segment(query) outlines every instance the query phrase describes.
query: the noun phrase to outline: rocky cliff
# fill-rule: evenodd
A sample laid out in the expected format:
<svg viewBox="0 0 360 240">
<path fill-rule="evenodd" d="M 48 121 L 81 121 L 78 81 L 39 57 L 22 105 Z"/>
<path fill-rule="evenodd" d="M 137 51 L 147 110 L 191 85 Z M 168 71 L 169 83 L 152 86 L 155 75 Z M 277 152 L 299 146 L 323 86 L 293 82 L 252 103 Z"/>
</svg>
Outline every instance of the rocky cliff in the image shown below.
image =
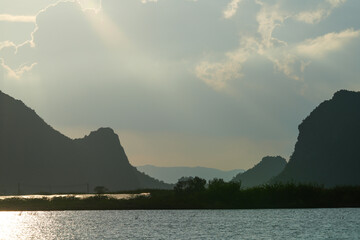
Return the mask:
<svg viewBox="0 0 360 240">
<path fill-rule="evenodd" d="M 273 182 L 286 182 L 290 181 L 323 184 L 326 186 L 347 185 L 360 185 L 360 92 L 354 92 L 342 90 L 334 94 L 333 98 L 320 104 L 300 125 L 298 138 L 294 152 L 283 172 L 275 178 Z"/>
<path fill-rule="evenodd" d="M 0 91 L 0 193 L 15 193 L 19 191 L 23 193 L 46 192 L 84 192 L 88 190 L 92 191 L 95 186 L 104 186 L 112 191 L 145 188 L 169 188 L 170 186 L 137 171 L 129 162 L 117 135 L 109 128 L 101 128 L 80 139 L 73 140 L 61 134 L 46 123 L 32 110 L 20 101 L 16 100 Z"/>
</svg>

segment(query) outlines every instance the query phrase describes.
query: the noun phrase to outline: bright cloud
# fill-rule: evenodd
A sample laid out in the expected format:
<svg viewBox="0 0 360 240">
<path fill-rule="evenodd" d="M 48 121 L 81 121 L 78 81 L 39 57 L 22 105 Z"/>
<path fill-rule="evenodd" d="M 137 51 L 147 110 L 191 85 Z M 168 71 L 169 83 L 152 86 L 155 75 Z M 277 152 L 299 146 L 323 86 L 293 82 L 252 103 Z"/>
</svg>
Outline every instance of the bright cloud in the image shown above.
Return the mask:
<svg viewBox="0 0 360 240">
<path fill-rule="evenodd" d="M 152 2 L 156 2 L 159 0 L 141 0 L 141 3 L 145 4 L 148 3 Z"/>
<path fill-rule="evenodd" d="M 12 43 L 14 42 L 8 41 L 3 41 L 5 42 L 0 42 L 0 50 L 3 50 L 1 49 L 11 47 L 16 48 L 16 44 Z"/>
<path fill-rule="evenodd" d="M 341 5 L 347 1 L 345 0 L 327 0 L 322 4 L 321 4 L 314 10 L 304 11 L 297 14 L 294 17 L 296 20 L 310 24 L 318 23 L 327 17 L 330 16 L 333 10 Z"/>
<path fill-rule="evenodd" d="M 326 2 L 330 3 L 331 6 L 335 8 L 335 7 L 339 7 L 340 5 L 345 3 L 347 0 L 326 0 Z"/>
<path fill-rule="evenodd" d="M 22 65 L 16 69 L 12 69 L 12 68 L 5 64 L 4 59 L 0 58 L 0 65 L 6 72 L 8 77 L 12 79 L 20 79 L 24 73 L 31 71 L 37 64 L 38 63 L 33 63 L 29 65 L 25 65 L 25 64 Z"/>
<path fill-rule="evenodd" d="M 226 10 L 224 10 L 223 14 L 226 19 L 230 18 L 235 15 L 239 5 L 242 0 L 232 0 L 227 6 Z"/>
<path fill-rule="evenodd" d="M 200 63 L 196 68 L 196 73 L 197 77 L 204 81 L 207 84 L 216 90 L 224 90 L 227 86 L 227 82 L 230 80 L 242 77 L 241 71 L 242 65 L 247 59 L 246 53 L 238 54 L 242 56 L 238 59 L 233 57 L 233 53 L 229 53 L 227 57 L 229 58 L 223 62 L 212 63 L 205 61 Z"/>
<path fill-rule="evenodd" d="M 329 11 L 327 11 L 323 9 L 317 9 L 319 10 L 312 11 L 308 11 L 302 12 L 296 15 L 295 18 L 296 20 L 304 22 L 310 24 L 312 24 L 320 21 L 329 15 Z"/>
<path fill-rule="evenodd" d="M 309 39 L 300 44 L 296 48 L 298 53 L 312 58 L 319 58 L 323 57 L 327 53 L 333 51 L 338 50 L 348 43 L 351 39 L 359 38 L 360 34 L 360 30 L 348 29 L 338 33 L 332 32 L 334 33 L 329 33 L 314 39 Z"/>
<path fill-rule="evenodd" d="M 77 0 L 77 1 L 84 10 L 93 10 L 97 11 L 101 10 L 102 1 L 100 0 Z"/>
<path fill-rule="evenodd" d="M 214 89 L 219 91 L 227 88 L 229 80 L 239 79 L 244 76 L 241 72 L 243 64 L 246 62 L 251 55 L 258 47 L 256 41 L 250 38 L 245 38 L 240 44 L 241 47 L 233 51 L 229 52 L 225 54 L 225 60 L 218 62 L 214 62 L 204 61 L 197 65 L 195 70 L 196 72 L 196 76 Z"/>
<path fill-rule="evenodd" d="M 279 26 L 283 23 L 286 18 L 286 13 L 282 12 L 278 4 L 277 4 L 273 6 L 269 6 L 264 3 L 261 2 L 262 7 L 260 11 L 257 15 L 258 29 L 258 33 L 261 35 L 262 39 L 262 44 L 267 48 L 272 47 L 275 45 L 280 44 L 284 44 L 284 42 L 280 41 L 280 40 L 273 37 L 273 32 L 275 28 Z"/>
<path fill-rule="evenodd" d="M 33 22 L 33 24 L 36 20 L 36 16 L 26 16 L 16 15 L 4 14 L 0 14 L 0 21 L 13 22 Z"/>
</svg>

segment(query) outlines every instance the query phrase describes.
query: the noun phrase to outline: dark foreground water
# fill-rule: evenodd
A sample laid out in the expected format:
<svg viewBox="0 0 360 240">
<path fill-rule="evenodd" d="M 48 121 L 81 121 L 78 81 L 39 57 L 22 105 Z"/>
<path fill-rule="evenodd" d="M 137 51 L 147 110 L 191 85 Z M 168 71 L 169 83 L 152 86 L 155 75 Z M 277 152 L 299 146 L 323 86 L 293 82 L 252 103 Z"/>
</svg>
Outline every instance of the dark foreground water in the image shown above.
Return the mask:
<svg viewBox="0 0 360 240">
<path fill-rule="evenodd" d="M 276 239 L 360 239 L 360 209 L 289 209 L 287 210 L 159 210 L 151 211 L 147 210 L 135 211 L 71 211 L 49 212 L 0 212 L 0 239 L 164 239 L 168 240 L 183 239 Z"/>
</svg>

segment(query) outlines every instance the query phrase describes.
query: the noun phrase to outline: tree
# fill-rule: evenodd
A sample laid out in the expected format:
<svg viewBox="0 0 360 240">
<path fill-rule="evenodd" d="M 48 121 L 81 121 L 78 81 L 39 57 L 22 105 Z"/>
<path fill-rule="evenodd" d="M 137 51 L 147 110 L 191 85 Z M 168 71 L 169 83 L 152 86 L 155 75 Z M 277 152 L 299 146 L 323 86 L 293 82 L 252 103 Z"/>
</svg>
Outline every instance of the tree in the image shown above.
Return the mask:
<svg viewBox="0 0 360 240">
<path fill-rule="evenodd" d="M 206 180 L 198 177 L 192 178 L 194 177 L 183 177 L 179 179 L 174 188 L 174 191 L 179 193 L 180 192 L 200 192 L 205 190 L 205 188 Z"/>
</svg>

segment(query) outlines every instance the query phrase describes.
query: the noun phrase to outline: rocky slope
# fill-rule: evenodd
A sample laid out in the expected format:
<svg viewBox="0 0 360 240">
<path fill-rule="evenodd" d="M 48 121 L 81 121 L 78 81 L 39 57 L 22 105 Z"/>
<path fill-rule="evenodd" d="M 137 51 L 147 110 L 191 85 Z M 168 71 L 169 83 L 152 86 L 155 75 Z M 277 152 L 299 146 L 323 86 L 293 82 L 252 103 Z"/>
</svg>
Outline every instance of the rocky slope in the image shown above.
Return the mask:
<svg viewBox="0 0 360 240">
<path fill-rule="evenodd" d="M 285 159 L 279 156 L 274 157 L 269 156 L 262 158 L 261 162 L 256 165 L 252 168 L 246 171 L 235 176 L 231 181 L 241 181 L 241 186 L 245 188 L 257 186 L 268 183 L 267 182 L 271 179 L 279 174 L 283 170 L 287 163 Z"/>
<path fill-rule="evenodd" d="M 286 182 L 290 181 L 323 184 L 328 187 L 339 185 L 360 185 L 360 92 L 354 92 L 342 90 L 334 94 L 333 98 L 320 104 L 300 125 L 298 138 L 294 152 L 283 172 L 272 181 L 274 182 Z"/>
<path fill-rule="evenodd" d="M 73 140 L 63 135 L 44 122 L 35 112 L 20 101 L 16 100 L 0 91 L 0 193 L 17 193 L 19 190 L 23 193 L 46 192 L 83 192 L 88 190 L 92 191 L 95 186 L 104 186 L 112 191 L 145 188 L 169 188 L 170 186 L 137 171 L 129 162 L 117 135 L 109 128 L 101 128 L 80 139 Z"/>
</svg>

